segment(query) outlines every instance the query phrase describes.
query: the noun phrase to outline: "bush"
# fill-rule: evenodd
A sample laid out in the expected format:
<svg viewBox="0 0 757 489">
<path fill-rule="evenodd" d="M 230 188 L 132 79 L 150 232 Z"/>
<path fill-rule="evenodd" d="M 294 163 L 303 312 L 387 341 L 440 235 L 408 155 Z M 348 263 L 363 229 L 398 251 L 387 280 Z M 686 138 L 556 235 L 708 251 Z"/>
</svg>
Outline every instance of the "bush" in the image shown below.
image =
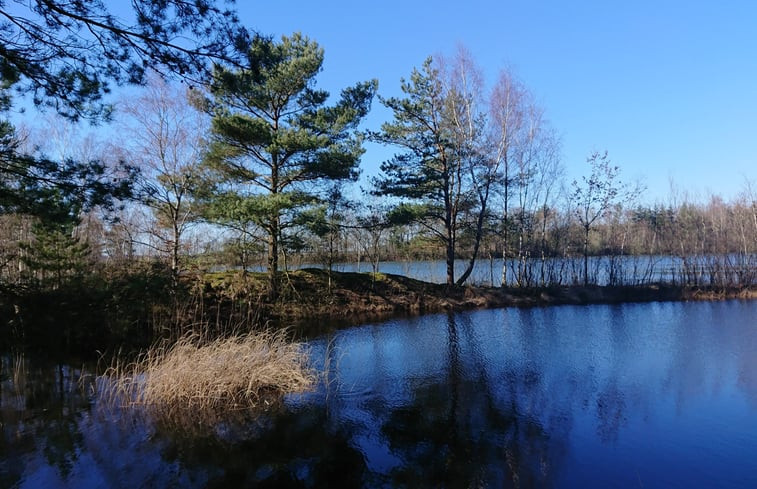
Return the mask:
<svg viewBox="0 0 757 489">
<path fill-rule="evenodd" d="M 136 361 L 125 365 L 116 364 L 105 372 L 105 396 L 111 404 L 143 408 L 157 419 L 185 425 L 214 423 L 233 411 L 264 410 L 281 400 L 285 394 L 301 392 L 311 387 L 315 381 L 315 374 L 307 365 L 309 357 L 301 344 L 289 342 L 284 331 L 239 334 L 217 339 L 207 339 L 202 335 L 190 334 L 167 346 L 156 346 L 139 356 Z"/>
</svg>

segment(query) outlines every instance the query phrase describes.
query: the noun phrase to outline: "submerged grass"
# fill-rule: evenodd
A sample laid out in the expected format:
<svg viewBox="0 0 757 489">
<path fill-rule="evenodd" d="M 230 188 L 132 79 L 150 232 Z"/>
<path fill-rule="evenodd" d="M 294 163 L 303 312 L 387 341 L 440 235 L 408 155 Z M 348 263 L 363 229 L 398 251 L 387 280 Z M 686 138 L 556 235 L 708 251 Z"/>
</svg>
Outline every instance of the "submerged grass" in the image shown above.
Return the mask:
<svg viewBox="0 0 757 489">
<path fill-rule="evenodd" d="M 107 381 L 103 394 L 106 401 L 113 406 L 140 407 L 160 421 L 178 425 L 213 424 L 244 412 L 264 410 L 279 402 L 285 394 L 306 391 L 316 382 L 316 374 L 308 367 L 309 357 L 302 344 L 289 342 L 285 331 L 248 333 L 213 339 L 200 334 L 189 334 L 168 345 L 155 346 L 139 356 L 136 361 L 126 364 L 116 362 L 103 374 Z"/>
</svg>

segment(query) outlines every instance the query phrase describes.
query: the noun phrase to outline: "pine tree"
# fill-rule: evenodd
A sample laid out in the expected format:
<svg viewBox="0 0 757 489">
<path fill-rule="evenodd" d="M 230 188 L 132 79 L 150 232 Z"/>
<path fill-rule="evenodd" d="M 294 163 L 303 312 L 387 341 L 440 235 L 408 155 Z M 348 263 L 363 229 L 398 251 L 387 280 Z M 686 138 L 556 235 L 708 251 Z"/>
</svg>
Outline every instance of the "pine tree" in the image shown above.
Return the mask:
<svg viewBox="0 0 757 489">
<path fill-rule="evenodd" d="M 84 275 L 88 265 L 91 251 L 90 246 L 76 238 L 71 232 L 71 227 L 66 225 L 60 226 L 54 226 L 38 223 L 33 226 L 34 242 L 20 244 L 23 255 L 22 261 L 27 268 L 26 272 L 29 277 L 43 288 L 47 288 L 55 290 L 60 289 L 68 280 L 80 278 Z"/>
<path fill-rule="evenodd" d="M 315 77 L 321 70 L 324 53 L 317 43 L 299 34 L 295 34 L 278 42 L 259 36 L 254 39 L 246 54 L 246 68 L 233 71 L 221 66 L 216 68 L 210 90 L 212 98 L 207 107 L 213 115 L 212 128 L 212 141 L 206 161 L 215 178 L 216 191 L 208 201 L 208 215 L 219 222 L 252 219 L 267 234 L 269 286 L 271 298 L 278 295 L 277 271 L 282 237 L 294 226 L 300 213 L 318 202 L 327 182 L 354 180 L 358 177 L 358 163 L 363 151 L 360 138 L 356 131 L 358 124 L 368 111 L 377 86 L 377 81 L 362 82 L 341 91 L 341 99 L 334 105 L 326 105 L 330 93 L 315 88 Z"/>
<path fill-rule="evenodd" d="M 460 231 L 471 226 L 465 220 L 465 216 L 477 214 L 482 217 L 486 209 L 485 204 L 477 209 L 475 190 L 478 184 L 474 165 L 475 155 L 469 150 L 470 142 L 459 134 L 456 117 L 458 113 L 456 103 L 461 101 L 462 95 L 446 85 L 445 75 L 429 57 L 421 70 L 414 69 L 409 81 L 404 80 L 401 87 L 406 97 L 381 100 L 392 111 L 395 119 L 382 125 L 381 132 L 372 135 L 376 141 L 399 147 L 402 151 L 381 165 L 382 175 L 374 180 L 375 194 L 395 196 L 403 200 L 392 212 L 390 218 L 397 223 L 419 223 L 439 242 L 444 246 L 446 263 L 446 281 L 448 285 L 455 285 L 455 260 Z M 468 277 L 473 266 L 471 262 L 460 283 Z M 480 238 L 480 231 L 476 236 L 476 251 Z M 473 126 L 479 121 L 471 120 Z"/>
</svg>

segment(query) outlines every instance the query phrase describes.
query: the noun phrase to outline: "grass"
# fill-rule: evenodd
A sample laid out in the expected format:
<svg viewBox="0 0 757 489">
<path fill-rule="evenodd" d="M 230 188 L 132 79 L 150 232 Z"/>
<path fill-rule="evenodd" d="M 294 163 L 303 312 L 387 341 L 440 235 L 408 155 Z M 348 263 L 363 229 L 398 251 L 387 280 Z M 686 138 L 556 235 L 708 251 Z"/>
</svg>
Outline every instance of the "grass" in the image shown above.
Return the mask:
<svg viewBox="0 0 757 489">
<path fill-rule="evenodd" d="M 111 405 L 141 407 L 160 420 L 180 425 L 209 424 L 224 420 L 234 412 L 264 410 L 279 402 L 285 394 L 305 391 L 315 383 L 316 375 L 308 366 L 309 357 L 303 345 L 288 341 L 285 331 L 249 333 L 214 339 L 209 339 L 197 334 L 186 335 L 168 346 L 155 346 L 139 356 L 136 361 L 126 364 L 116 363 L 103 373 L 106 379 L 104 397 Z"/>
</svg>

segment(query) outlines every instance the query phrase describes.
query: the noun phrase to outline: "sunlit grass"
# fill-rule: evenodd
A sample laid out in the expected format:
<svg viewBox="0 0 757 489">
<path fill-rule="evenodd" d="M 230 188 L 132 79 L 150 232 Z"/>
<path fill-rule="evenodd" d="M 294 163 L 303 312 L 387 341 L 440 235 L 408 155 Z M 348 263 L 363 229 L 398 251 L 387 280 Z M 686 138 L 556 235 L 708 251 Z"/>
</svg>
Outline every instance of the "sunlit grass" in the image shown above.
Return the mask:
<svg viewBox="0 0 757 489">
<path fill-rule="evenodd" d="M 308 390 L 316 382 L 316 374 L 308 366 L 309 357 L 303 345 L 290 342 L 283 331 L 249 333 L 214 339 L 195 334 L 185 336 L 170 345 L 153 347 L 129 364 L 116 363 L 105 372 L 104 377 L 108 380 L 103 394 L 106 401 L 115 406 L 140 407 L 161 420 L 179 424 L 210 423 L 221 421 L 239 411 L 264 410 L 280 401 L 284 395 Z"/>
</svg>

